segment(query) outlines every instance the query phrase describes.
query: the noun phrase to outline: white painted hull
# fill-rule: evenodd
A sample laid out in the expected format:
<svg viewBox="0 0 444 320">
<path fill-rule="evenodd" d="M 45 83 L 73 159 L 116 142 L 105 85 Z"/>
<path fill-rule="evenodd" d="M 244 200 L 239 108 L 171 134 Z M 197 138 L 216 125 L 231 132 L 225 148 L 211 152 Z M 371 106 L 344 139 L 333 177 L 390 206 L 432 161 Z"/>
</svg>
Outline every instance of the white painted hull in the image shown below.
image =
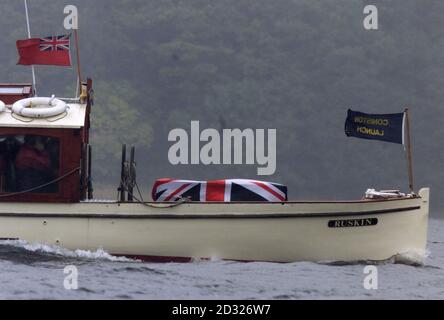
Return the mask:
<svg viewBox="0 0 444 320">
<path fill-rule="evenodd" d="M 69 249 L 95 250 L 101 248 L 112 254 L 144 258 L 148 260 L 185 261 L 189 258 L 217 258 L 230 260 L 287 262 L 300 261 L 334 261 L 385 260 L 397 255 L 409 252 L 423 252 L 426 248 L 429 205 L 429 189 L 421 189 L 418 198 L 377 201 L 336 202 L 242 203 L 188 203 L 172 208 L 153 208 L 134 203 L 91 202 L 74 204 L 12 203 L 0 203 L 0 238 L 59 245 Z M 376 219 L 378 224 L 363 226 L 345 226 L 362 223 L 367 224 Z"/>
</svg>

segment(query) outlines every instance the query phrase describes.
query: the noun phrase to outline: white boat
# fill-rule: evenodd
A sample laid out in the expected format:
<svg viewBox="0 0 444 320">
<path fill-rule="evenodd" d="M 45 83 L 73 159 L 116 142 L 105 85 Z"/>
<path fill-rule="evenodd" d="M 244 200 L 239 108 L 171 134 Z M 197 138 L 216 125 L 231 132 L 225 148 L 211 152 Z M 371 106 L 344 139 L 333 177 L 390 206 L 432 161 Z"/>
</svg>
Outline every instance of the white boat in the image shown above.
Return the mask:
<svg viewBox="0 0 444 320">
<path fill-rule="evenodd" d="M 66 101 L 69 108 L 65 113 L 51 118 L 28 118 L 14 114 L 11 110 L 14 103 L 30 96 L 29 85 L 0 85 L 0 100 L 4 101 L 7 107 L 0 115 L 0 146 L 3 150 L 3 172 L 0 171 L 0 240 L 22 240 L 61 246 L 68 249 L 105 250 L 111 254 L 136 258 L 150 261 L 183 262 L 195 259 L 222 259 L 240 261 L 290 262 L 301 261 L 359 261 L 363 260 L 380 261 L 408 253 L 420 253 L 426 250 L 429 204 L 429 188 L 423 188 L 416 194 L 405 195 L 389 193 L 375 199 L 367 198 L 355 201 L 283 202 L 268 203 L 246 202 L 175 202 L 167 203 L 128 201 L 98 201 L 93 199 L 90 181 L 91 162 L 88 152 L 89 118 L 92 106 L 92 81 L 84 86 L 85 99 Z M 18 181 L 24 164 L 17 160 L 18 147 L 33 139 L 28 137 L 42 137 L 51 148 L 54 175 L 49 180 L 53 183 L 37 188 L 26 188 L 26 183 Z"/>
</svg>

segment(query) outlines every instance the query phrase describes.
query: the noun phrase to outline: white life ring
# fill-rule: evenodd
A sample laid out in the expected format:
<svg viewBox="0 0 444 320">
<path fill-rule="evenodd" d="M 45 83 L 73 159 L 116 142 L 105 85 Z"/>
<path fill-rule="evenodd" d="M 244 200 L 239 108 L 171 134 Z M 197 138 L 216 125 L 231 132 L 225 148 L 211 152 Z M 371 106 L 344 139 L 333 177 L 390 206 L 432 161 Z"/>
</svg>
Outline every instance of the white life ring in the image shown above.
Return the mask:
<svg viewBox="0 0 444 320">
<path fill-rule="evenodd" d="M 13 104 L 12 111 L 16 114 L 26 117 L 35 118 L 44 118 L 56 116 L 66 112 L 68 107 L 67 104 L 63 101 L 54 97 L 49 98 L 47 97 L 34 97 L 20 100 Z M 42 106 L 48 106 L 46 107 L 40 107 Z"/>
<path fill-rule="evenodd" d="M 0 113 L 2 113 L 6 108 L 5 103 L 4 102 L 0 100 Z"/>
</svg>

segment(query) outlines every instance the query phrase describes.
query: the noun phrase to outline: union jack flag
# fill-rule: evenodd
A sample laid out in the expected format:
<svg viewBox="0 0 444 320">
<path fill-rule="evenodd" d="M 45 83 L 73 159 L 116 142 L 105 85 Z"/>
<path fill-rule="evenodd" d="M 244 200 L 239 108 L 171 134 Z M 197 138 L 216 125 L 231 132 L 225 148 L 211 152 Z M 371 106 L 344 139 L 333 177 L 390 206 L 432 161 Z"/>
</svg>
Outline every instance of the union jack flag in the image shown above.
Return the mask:
<svg viewBox="0 0 444 320">
<path fill-rule="evenodd" d="M 69 51 L 70 49 L 70 35 L 61 35 L 57 36 L 51 36 L 43 38 L 40 39 L 40 51 Z"/>
<path fill-rule="evenodd" d="M 287 187 L 280 184 L 253 180 L 239 179 L 208 181 L 196 181 L 169 179 L 158 179 L 154 185 L 152 193 L 153 200 L 159 202 L 174 202 L 186 198 L 192 201 L 203 202 L 284 202 L 288 200 L 287 191 Z"/>
</svg>

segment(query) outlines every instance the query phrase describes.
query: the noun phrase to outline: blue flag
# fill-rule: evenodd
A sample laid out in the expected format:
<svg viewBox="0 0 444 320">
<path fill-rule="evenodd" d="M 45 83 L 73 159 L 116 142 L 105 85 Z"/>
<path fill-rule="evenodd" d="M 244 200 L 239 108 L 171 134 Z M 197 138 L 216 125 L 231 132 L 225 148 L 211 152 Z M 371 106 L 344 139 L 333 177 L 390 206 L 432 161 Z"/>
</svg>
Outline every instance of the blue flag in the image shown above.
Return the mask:
<svg viewBox="0 0 444 320">
<path fill-rule="evenodd" d="M 404 129 L 405 113 L 387 114 L 369 114 L 353 111 L 349 109 L 345 127 L 345 132 L 348 137 L 354 137 L 358 138 L 383 141 L 400 144 L 404 144 Z"/>
</svg>

